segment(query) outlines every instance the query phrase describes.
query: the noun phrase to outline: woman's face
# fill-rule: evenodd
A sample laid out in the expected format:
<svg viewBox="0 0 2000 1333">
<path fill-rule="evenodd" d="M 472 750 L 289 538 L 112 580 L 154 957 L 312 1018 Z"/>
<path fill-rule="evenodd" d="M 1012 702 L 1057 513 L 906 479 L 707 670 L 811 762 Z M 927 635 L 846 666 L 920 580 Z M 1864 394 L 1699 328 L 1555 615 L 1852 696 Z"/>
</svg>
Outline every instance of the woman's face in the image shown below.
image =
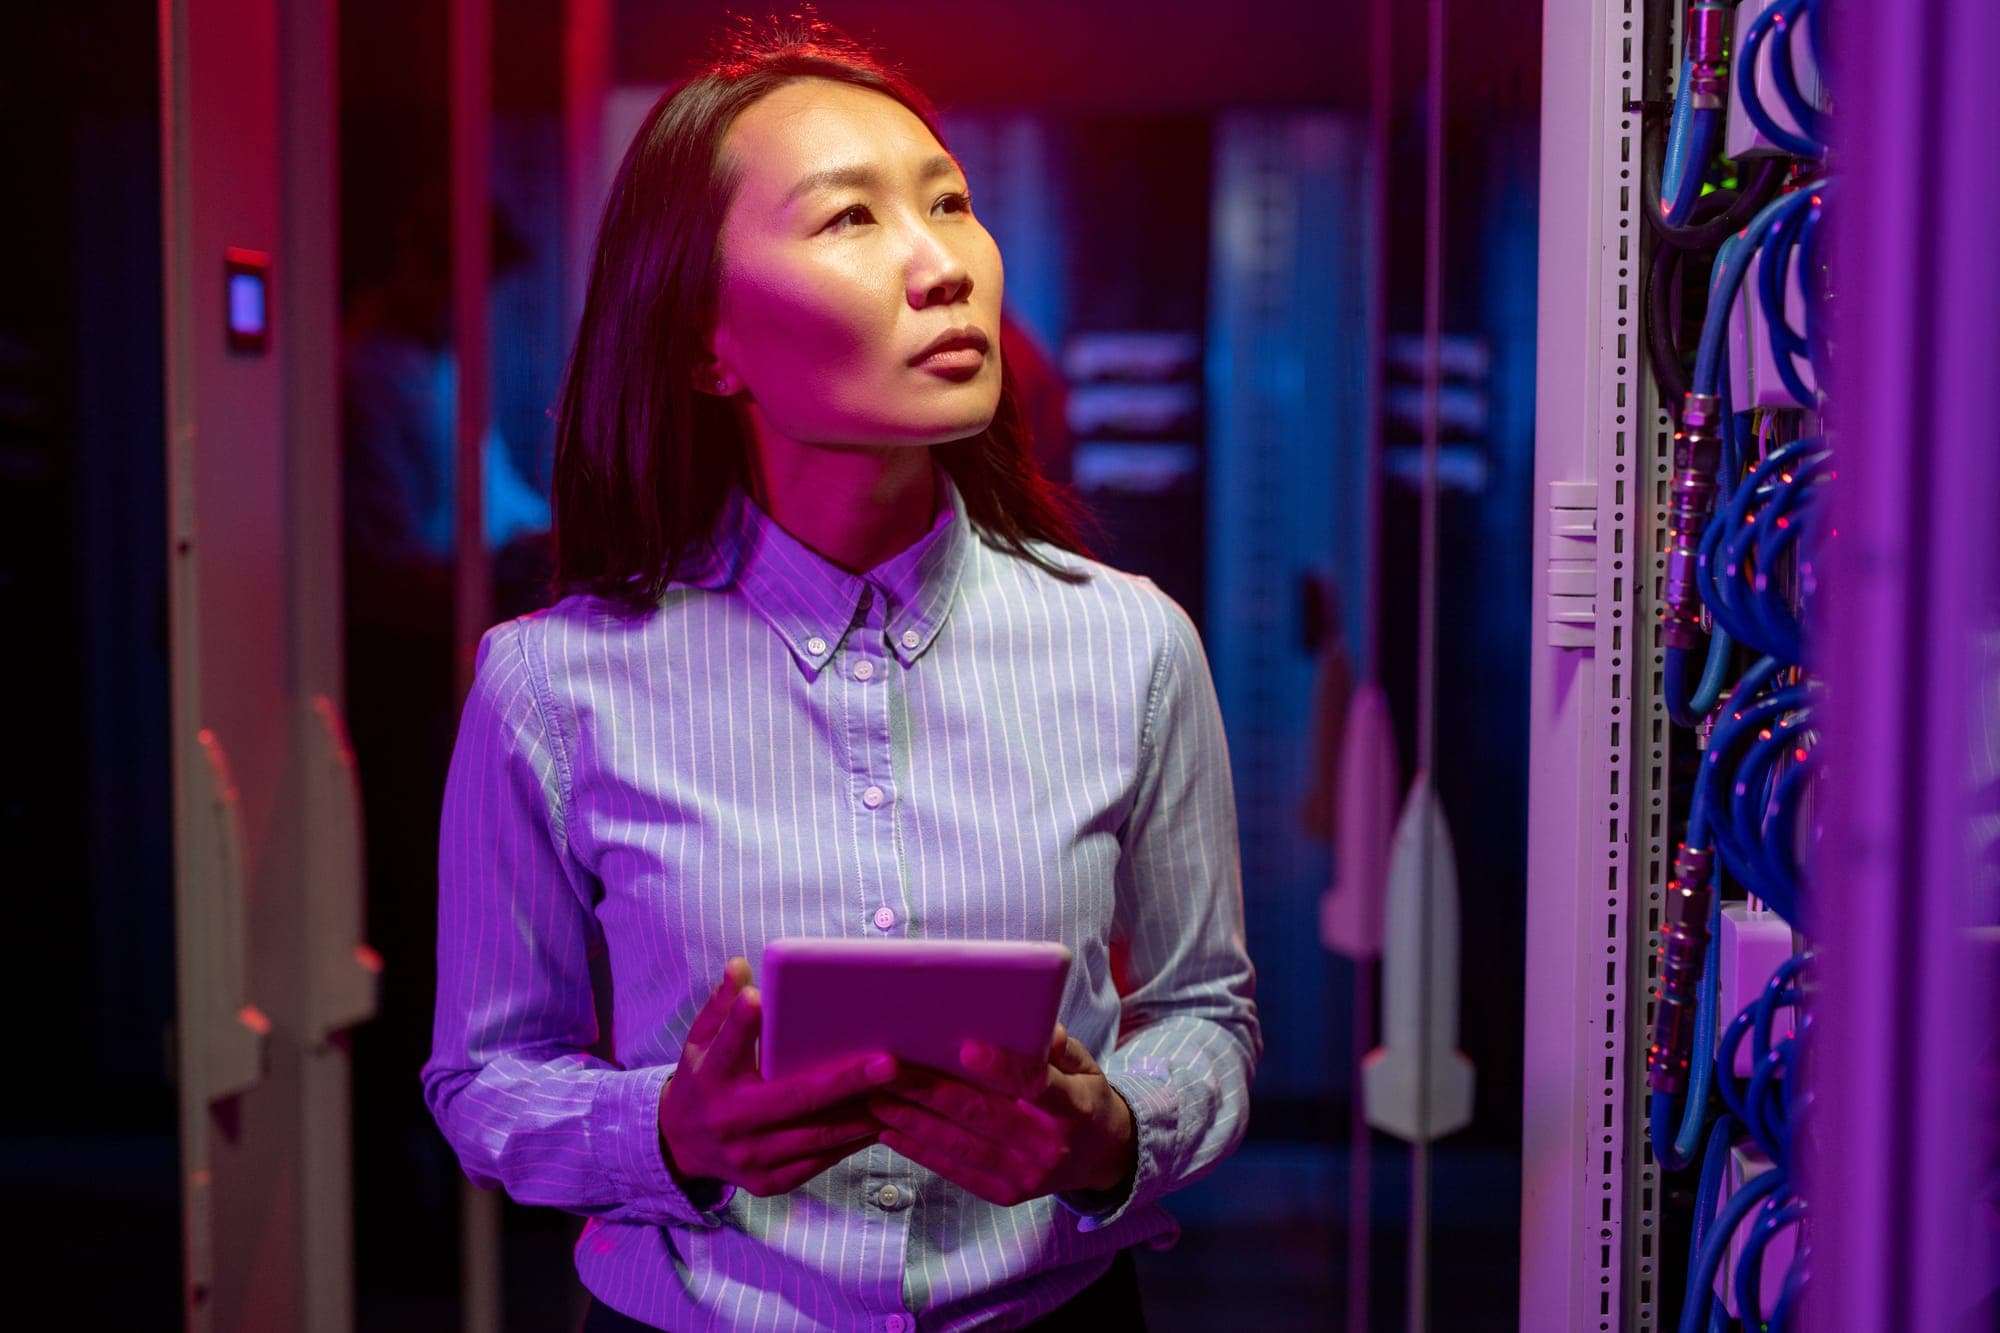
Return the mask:
<svg viewBox="0 0 2000 1333">
<path fill-rule="evenodd" d="M 916 115 L 889 97 L 843 83 L 807 78 L 780 87 L 743 110 L 725 138 L 724 155 L 738 182 L 722 227 L 719 299 L 712 343 L 717 372 L 745 388 L 765 430 L 799 443 L 826 445 L 935 444 L 974 435 L 991 423 L 1000 393 L 1002 264 L 995 241 L 971 212 L 964 175 Z M 925 355 L 941 337 L 950 339 L 941 351 Z"/>
</svg>

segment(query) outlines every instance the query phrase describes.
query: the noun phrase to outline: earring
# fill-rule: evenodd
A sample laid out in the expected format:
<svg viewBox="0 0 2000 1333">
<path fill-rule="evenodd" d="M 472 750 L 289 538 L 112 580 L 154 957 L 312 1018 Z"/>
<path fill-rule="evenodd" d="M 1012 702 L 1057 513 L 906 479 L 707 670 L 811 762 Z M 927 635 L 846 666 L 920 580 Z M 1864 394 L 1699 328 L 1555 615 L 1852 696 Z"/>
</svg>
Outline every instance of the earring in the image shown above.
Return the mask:
<svg viewBox="0 0 2000 1333">
<path fill-rule="evenodd" d="M 724 378 L 718 378 L 715 382 L 715 389 L 718 394 L 727 394 L 727 380 Z"/>
</svg>

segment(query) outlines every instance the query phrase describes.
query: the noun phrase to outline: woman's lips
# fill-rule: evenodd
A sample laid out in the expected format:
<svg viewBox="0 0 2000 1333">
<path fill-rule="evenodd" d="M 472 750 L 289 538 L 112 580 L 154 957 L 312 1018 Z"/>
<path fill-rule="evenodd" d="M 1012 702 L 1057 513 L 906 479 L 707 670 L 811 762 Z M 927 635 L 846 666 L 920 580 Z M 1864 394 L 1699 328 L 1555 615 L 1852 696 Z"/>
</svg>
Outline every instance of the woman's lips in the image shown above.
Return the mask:
<svg viewBox="0 0 2000 1333">
<path fill-rule="evenodd" d="M 984 331 L 976 327 L 966 327 L 946 331 L 911 359 L 909 364 L 913 367 L 954 379 L 968 378 L 981 368 L 991 343 Z"/>
</svg>

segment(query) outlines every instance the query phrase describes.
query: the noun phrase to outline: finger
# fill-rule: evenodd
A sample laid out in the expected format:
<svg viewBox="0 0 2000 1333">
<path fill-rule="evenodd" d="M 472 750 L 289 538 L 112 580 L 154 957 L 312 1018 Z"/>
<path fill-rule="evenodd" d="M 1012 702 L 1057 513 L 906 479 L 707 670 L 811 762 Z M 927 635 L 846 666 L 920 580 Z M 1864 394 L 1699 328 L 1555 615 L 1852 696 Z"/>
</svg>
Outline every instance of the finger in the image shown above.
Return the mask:
<svg viewBox="0 0 2000 1333">
<path fill-rule="evenodd" d="M 710 1058 L 723 1070 L 756 1076 L 754 1051 L 761 1023 L 761 998 L 756 986 L 746 985 L 736 992 L 709 1047 Z"/>
<path fill-rule="evenodd" d="M 1057 1148 L 1053 1120 L 1016 1102 L 994 1100 L 992 1118 L 967 1117 L 964 1106 L 952 1102 L 942 1106 L 910 1100 L 893 1093 L 870 1098 L 869 1111 L 886 1129 L 893 1128 L 997 1174 L 1038 1175 L 1047 1169 Z"/>
<path fill-rule="evenodd" d="M 1058 1028 L 1059 1042 L 1052 1049 L 1049 1063 L 1059 1072 L 1066 1075 L 1101 1074 L 1101 1068 L 1081 1042 L 1061 1032 Z"/>
<path fill-rule="evenodd" d="M 1088 1114 L 1088 1108 L 1096 1097 L 1109 1091 L 1108 1081 L 1093 1063 L 1087 1069 L 1074 1073 L 1058 1070 L 1053 1073 L 1048 1085 L 1040 1095 L 1028 1104 L 1058 1119 L 1071 1119 Z"/>
<path fill-rule="evenodd" d="M 755 1120 L 771 1123 L 793 1120 L 811 1115 L 891 1083 L 901 1071 L 897 1061 L 884 1053 L 854 1057 L 796 1075 L 760 1082 L 743 1089 L 745 1114 Z"/>
<path fill-rule="evenodd" d="M 892 1097 L 923 1108 L 988 1142 L 1005 1145 L 1021 1134 L 1036 1131 L 1045 1121 L 1031 1120 L 1027 1105 L 1015 1098 L 946 1076 L 933 1076 L 901 1080 L 889 1090 Z"/>
<path fill-rule="evenodd" d="M 949 1180 L 990 1203 L 1004 1207 L 1011 1207 L 1032 1197 L 1025 1188 L 977 1166 L 940 1151 L 924 1140 L 886 1127 L 879 1141 L 905 1157 Z"/>
<path fill-rule="evenodd" d="M 749 968 L 746 960 L 739 957 L 730 960 L 716 986 L 691 1025 L 686 1041 L 686 1045 L 705 1046 L 712 1040 L 721 1026 L 735 995 L 749 982 Z"/>
<path fill-rule="evenodd" d="M 880 1133 L 881 1124 L 873 1115 L 850 1113 L 845 1116 L 822 1123 L 784 1129 L 764 1134 L 735 1148 L 736 1159 L 744 1168 L 767 1171 L 786 1169 L 806 1161 L 816 1161 L 837 1150 L 846 1155 L 873 1142 Z"/>
<path fill-rule="evenodd" d="M 933 1152 L 943 1151 L 954 1157 L 988 1164 L 989 1168 L 1005 1154 L 1004 1146 L 988 1137 L 968 1129 L 963 1122 L 934 1107 L 890 1096 L 871 1099 L 868 1110 L 883 1128 L 922 1141 Z"/>
<path fill-rule="evenodd" d="M 1012 1098 L 1030 1100 L 1039 1094 L 1047 1083 L 1049 1064 L 1043 1053 L 1026 1054 L 1004 1050 L 986 1042 L 967 1040 L 962 1044 L 960 1054 L 961 1071 L 946 1071 L 958 1074 L 967 1081 Z"/>
</svg>

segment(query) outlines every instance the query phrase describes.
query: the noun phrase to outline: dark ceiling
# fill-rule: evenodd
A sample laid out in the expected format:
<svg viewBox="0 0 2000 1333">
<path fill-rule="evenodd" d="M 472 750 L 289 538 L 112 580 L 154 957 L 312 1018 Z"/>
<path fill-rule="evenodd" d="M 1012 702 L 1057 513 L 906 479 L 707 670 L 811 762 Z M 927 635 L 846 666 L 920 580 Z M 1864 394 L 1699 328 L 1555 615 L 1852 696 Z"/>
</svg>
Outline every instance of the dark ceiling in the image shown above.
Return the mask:
<svg viewBox="0 0 2000 1333">
<path fill-rule="evenodd" d="M 1150 0 L 819 0 L 820 15 L 902 65 L 940 105 L 1030 105 L 1087 110 L 1186 111 L 1229 105 L 1327 105 L 1360 108 L 1368 104 L 1368 0 Z M 1531 113 L 1537 96 L 1541 37 L 1541 0 L 1453 0 L 1447 7 L 1447 57 L 1454 109 Z M 671 82 L 702 61 L 726 27 L 725 10 L 755 13 L 793 6 L 704 0 L 616 0 L 615 76 L 619 82 L 653 84 Z M 1407 101 L 1421 85 L 1427 2 L 1392 0 L 1397 100 Z"/>
</svg>

